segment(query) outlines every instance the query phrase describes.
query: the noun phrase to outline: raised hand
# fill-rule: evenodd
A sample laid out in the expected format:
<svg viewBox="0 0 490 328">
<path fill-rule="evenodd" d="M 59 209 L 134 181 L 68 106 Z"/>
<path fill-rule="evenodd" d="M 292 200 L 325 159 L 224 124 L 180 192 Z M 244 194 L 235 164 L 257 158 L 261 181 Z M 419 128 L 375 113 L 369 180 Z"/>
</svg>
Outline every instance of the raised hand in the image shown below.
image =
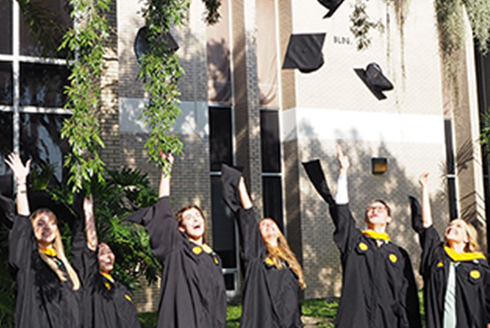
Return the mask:
<svg viewBox="0 0 490 328">
<path fill-rule="evenodd" d="M 7 165 L 11 168 L 14 174 L 17 183 L 24 183 L 26 182 L 26 178 L 30 171 L 30 166 L 31 160 L 29 159 L 24 166 L 21 159 L 18 154 L 12 153 L 11 153 L 5 161 Z"/>
<path fill-rule="evenodd" d="M 168 153 L 161 152 L 160 155 L 163 161 L 167 163 L 162 171 L 161 178 L 159 186 L 159 198 L 170 195 L 170 176 L 172 169 L 172 168 L 174 161 L 174 157 L 172 153 Z"/>
<path fill-rule="evenodd" d="M 340 173 L 342 174 L 346 174 L 348 169 L 350 166 L 350 164 L 348 156 L 343 153 L 342 148 L 340 145 L 337 145 L 337 157 L 340 167 Z"/>
<path fill-rule="evenodd" d="M 419 182 L 422 187 L 427 187 L 429 183 L 429 172 L 424 172 L 419 178 Z"/>
<path fill-rule="evenodd" d="M 159 155 L 161 155 L 162 160 L 166 161 L 172 166 L 174 162 L 174 158 L 175 159 L 172 153 L 169 153 L 167 154 L 163 152 Z"/>
</svg>

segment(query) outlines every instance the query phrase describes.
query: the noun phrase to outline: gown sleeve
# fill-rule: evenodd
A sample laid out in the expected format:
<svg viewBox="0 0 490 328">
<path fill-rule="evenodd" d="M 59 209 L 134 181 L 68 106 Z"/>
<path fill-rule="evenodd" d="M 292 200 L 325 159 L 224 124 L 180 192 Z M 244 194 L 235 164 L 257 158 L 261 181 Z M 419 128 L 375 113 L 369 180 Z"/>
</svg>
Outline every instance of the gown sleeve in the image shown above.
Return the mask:
<svg viewBox="0 0 490 328">
<path fill-rule="evenodd" d="M 336 204 L 336 216 L 337 220 L 334 222 L 336 228 L 334 232 L 334 241 L 337 246 L 343 255 L 349 250 L 350 242 L 351 240 L 361 233 L 355 226 L 355 220 L 349 208 L 349 204 L 341 204 L 343 205 Z"/>
<path fill-rule="evenodd" d="M 99 269 L 97 254 L 97 249 L 94 251 L 88 248 L 88 246 L 85 231 L 85 221 L 83 217 L 78 217 L 75 222 L 72 228 L 72 241 L 71 262 L 73 267 L 77 273 L 84 287 L 88 287 L 88 285 L 93 279 L 94 275 L 98 273 Z"/>
<path fill-rule="evenodd" d="M 31 253 L 38 247 L 35 238 L 32 224 L 28 216 L 17 215 L 14 221 L 12 229 L 9 236 L 9 267 L 15 272 L 21 269 L 27 268 L 30 265 Z"/>
<path fill-rule="evenodd" d="M 221 176 L 223 200 L 233 212 L 237 221 L 239 229 L 240 239 L 241 258 L 245 261 L 245 266 L 248 261 L 262 257 L 266 250 L 262 237 L 258 228 L 258 221 L 253 207 L 249 209 L 244 209 L 241 204 L 238 187 L 242 173 L 237 169 L 224 164 L 221 167 L 222 176 Z"/>
<path fill-rule="evenodd" d="M 423 276 L 430 267 L 434 260 L 435 251 L 441 244 L 441 240 L 439 235 L 437 231 L 432 224 L 429 228 L 424 228 L 422 222 L 421 208 L 419 202 L 414 197 L 410 197 L 411 208 L 412 224 L 413 229 L 419 234 L 419 239 L 422 249 L 422 254 L 420 266 L 420 274 Z"/>
<path fill-rule="evenodd" d="M 400 289 L 400 293 L 399 297 L 401 304 L 403 312 L 402 319 L 402 327 L 419 328 L 421 320 L 420 315 L 418 295 L 418 291 L 409 254 L 405 250 L 400 248 L 400 250 L 404 258 L 404 262 L 405 264 L 403 273 L 404 277 L 403 284 L 402 288 Z"/>
<path fill-rule="evenodd" d="M 158 261 L 163 264 L 167 256 L 175 249 L 184 245 L 184 238 L 178 228 L 178 224 L 171 209 L 169 196 L 165 196 L 160 198 L 153 206 L 146 208 L 141 208 L 136 211 L 125 218 L 124 221 L 136 223 L 144 226 L 150 237 L 150 245 L 153 254 Z"/>
<path fill-rule="evenodd" d="M 256 215 L 253 208 L 245 210 L 246 209 L 240 209 L 237 216 L 237 220 L 239 228 L 241 248 L 241 258 L 246 262 L 255 259 L 260 259 L 266 251 L 266 248 L 262 237 L 258 228 L 258 224 L 257 220 Z"/>
<path fill-rule="evenodd" d="M 487 263 L 485 267 L 485 284 L 484 288 L 485 296 L 485 307 L 484 305 L 485 313 L 486 323 L 490 325 L 490 268 Z"/>
</svg>

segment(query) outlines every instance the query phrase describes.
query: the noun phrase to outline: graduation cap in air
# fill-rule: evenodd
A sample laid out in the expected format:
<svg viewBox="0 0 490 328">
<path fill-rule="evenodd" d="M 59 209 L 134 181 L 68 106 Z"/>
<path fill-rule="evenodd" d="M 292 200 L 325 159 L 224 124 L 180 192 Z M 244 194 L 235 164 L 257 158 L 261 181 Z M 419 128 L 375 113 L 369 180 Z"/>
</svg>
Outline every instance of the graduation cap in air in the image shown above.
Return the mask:
<svg viewBox="0 0 490 328">
<path fill-rule="evenodd" d="M 147 27 L 145 26 L 140 28 L 137 34 L 134 44 L 134 51 L 139 62 L 140 58 L 143 54 L 147 54 L 149 50 L 149 44 L 147 36 Z M 179 47 L 176 41 L 170 33 L 171 32 L 166 32 L 168 33 L 163 33 L 157 37 L 157 41 L 163 42 L 163 40 L 167 42 L 168 48 L 167 54 L 170 55 L 176 52 L 179 48 Z"/>
<path fill-rule="evenodd" d="M 282 69 L 293 69 L 298 68 L 303 73 L 309 73 L 318 70 L 324 63 L 322 49 L 325 39 L 326 33 L 318 33 L 314 34 L 291 34 Z"/>
<path fill-rule="evenodd" d="M 329 9 L 329 13 L 328 11 L 323 18 L 327 18 L 331 17 L 338 8 L 343 2 L 345 0 L 318 0 L 319 3 L 326 8 Z"/>
<path fill-rule="evenodd" d="M 380 67 L 377 63 L 371 63 L 367 65 L 366 69 L 353 69 L 361 79 L 371 91 L 379 100 L 386 99 L 386 97 L 383 93 L 383 91 L 388 91 L 393 89 L 392 83 L 384 76 Z"/>
</svg>

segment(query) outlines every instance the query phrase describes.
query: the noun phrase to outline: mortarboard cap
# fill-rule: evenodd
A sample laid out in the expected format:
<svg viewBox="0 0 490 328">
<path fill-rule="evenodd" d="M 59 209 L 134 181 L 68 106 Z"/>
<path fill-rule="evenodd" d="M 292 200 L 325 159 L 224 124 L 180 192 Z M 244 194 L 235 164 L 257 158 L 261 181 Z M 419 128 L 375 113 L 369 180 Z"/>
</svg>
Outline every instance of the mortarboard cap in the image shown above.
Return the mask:
<svg viewBox="0 0 490 328">
<path fill-rule="evenodd" d="M 139 62 L 141 56 L 148 53 L 149 49 L 149 45 L 147 35 L 147 27 L 145 26 L 140 28 L 137 34 L 134 44 L 134 49 L 136 56 Z M 167 52 L 168 55 L 175 53 L 179 48 L 178 44 L 170 33 L 170 32 L 159 35 L 157 39 L 159 41 L 166 40 L 169 50 Z"/>
<path fill-rule="evenodd" d="M 328 11 L 323 18 L 327 18 L 331 17 L 338 8 L 342 3 L 345 0 L 318 0 L 319 3 L 326 8 L 329 9 L 329 13 Z"/>
<path fill-rule="evenodd" d="M 386 99 L 386 97 L 383 93 L 383 91 L 388 91 L 393 89 L 393 85 L 382 73 L 382 71 L 379 65 L 375 63 L 371 63 L 367 65 L 366 69 L 353 69 L 357 74 L 366 85 L 377 98 L 379 100 Z"/>
<path fill-rule="evenodd" d="M 318 70 L 324 63 L 322 49 L 325 39 L 326 33 L 318 33 L 314 34 L 291 34 L 282 69 L 293 69 L 298 68 L 303 73 L 309 73 Z"/>
</svg>

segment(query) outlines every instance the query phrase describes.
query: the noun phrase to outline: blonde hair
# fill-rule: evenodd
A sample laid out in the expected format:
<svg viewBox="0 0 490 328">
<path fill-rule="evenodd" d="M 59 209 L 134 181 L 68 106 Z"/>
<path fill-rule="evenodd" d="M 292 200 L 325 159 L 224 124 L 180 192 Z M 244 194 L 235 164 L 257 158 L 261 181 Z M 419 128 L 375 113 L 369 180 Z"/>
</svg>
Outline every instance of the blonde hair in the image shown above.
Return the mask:
<svg viewBox="0 0 490 328">
<path fill-rule="evenodd" d="M 476 228 L 471 224 L 465 221 L 466 231 L 469 240 L 465 248 L 465 252 L 477 252 L 481 253 L 481 251 L 480 247 L 478 243 L 478 234 Z"/>
<path fill-rule="evenodd" d="M 471 253 L 475 252 L 478 253 L 482 253 L 482 252 L 478 243 L 478 234 L 476 229 L 472 224 L 462 219 L 459 218 L 452 220 L 452 222 L 457 221 L 463 222 L 465 226 L 465 230 L 468 238 L 468 243 L 465 245 L 464 250 L 467 253 Z"/>
<path fill-rule="evenodd" d="M 55 238 L 53 242 L 53 248 L 56 252 L 58 259 L 62 262 L 71 281 L 73 286 L 73 290 L 78 290 L 80 287 L 80 281 L 78 275 L 68 261 L 65 254 L 63 245 L 57 223 L 57 219 L 54 213 L 50 209 L 42 208 L 37 210 L 32 213 L 30 218 L 32 223 L 40 215 L 44 214 L 54 221 L 56 226 L 55 233 Z M 60 281 L 64 282 L 68 281 L 66 275 L 59 267 L 56 260 L 48 256 L 39 248 L 39 255 L 44 262 L 54 271 L 60 280 Z"/>
<path fill-rule="evenodd" d="M 270 220 L 276 224 L 277 230 L 279 234 L 277 248 L 270 244 L 264 239 L 264 241 L 267 251 L 268 258 L 272 261 L 275 267 L 279 270 L 283 269 L 285 266 L 284 262 L 286 262 L 289 268 L 291 268 L 298 277 L 299 286 L 303 289 L 307 287 L 304 281 L 304 277 L 302 268 L 297 259 L 295 255 L 291 250 L 286 239 L 278 227 L 274 220 L 270 218 L 263 218 L 259 223 L 259 224 L 265 220 Z M 267 259 L 263 260 L 266 261 Z"/>
</svg>

